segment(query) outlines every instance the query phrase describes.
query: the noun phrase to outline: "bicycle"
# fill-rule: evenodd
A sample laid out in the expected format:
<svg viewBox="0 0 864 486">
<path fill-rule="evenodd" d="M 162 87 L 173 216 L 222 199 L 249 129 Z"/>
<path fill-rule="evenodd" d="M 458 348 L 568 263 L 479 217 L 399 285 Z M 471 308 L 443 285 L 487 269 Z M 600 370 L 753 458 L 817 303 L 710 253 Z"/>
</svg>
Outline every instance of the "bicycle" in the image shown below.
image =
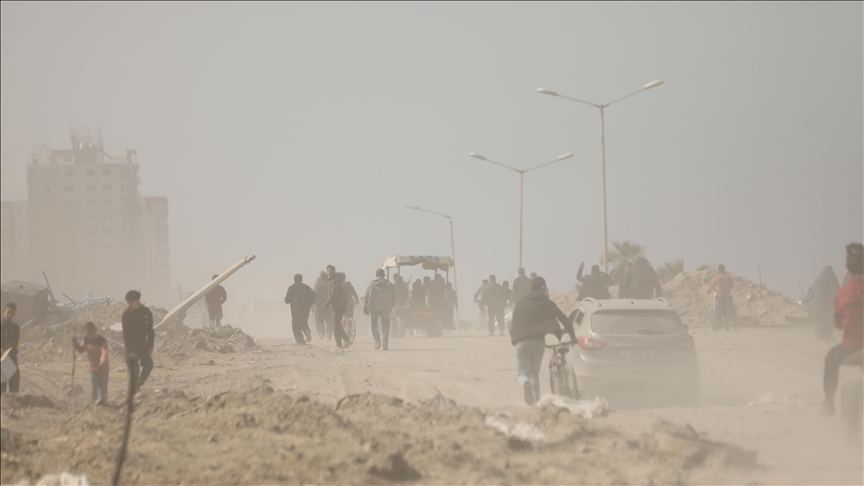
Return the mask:
<svg viewBox="0 0 864 486">
<path fill-rule="evenodd" d="M 567 362 L 566 356 L 570 349 L 573 343 L 568 341 L 546 346 L 552 353 L 549 364 L 551 389 L 553 394 L 579 400 L 583 395 L 579 389 L 575 374 L 572 368 Z"/>
</svg>

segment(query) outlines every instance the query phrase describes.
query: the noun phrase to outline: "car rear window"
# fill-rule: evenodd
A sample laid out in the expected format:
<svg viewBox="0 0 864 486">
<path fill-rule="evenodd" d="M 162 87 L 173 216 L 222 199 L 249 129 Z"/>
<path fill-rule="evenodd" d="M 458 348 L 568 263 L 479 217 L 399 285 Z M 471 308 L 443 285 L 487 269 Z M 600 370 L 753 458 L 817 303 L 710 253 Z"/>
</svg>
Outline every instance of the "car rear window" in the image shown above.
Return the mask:
<svg viewBox="0 0 864 486">
<path fill-rule="evenodd" d="M 591 330 L 598 334 L 613 336 L 638 335 L 670 335 L 682 333 L 684 326 L 675 310 L 613 310 L 594 313 L 591 317 Z"/>
</svg>

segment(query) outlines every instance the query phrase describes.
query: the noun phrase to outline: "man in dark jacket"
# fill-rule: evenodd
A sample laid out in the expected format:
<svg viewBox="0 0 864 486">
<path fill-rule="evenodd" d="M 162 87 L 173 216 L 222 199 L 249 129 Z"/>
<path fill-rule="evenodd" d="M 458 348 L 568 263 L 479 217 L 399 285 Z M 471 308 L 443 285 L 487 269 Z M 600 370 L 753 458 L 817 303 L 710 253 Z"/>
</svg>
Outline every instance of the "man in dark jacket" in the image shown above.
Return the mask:
<svg viewBox="0 0 864 486">
<path fill-rule="evenodd" d="M 312 340 L 311 331 L 308 324 L 309 315 L 312 306 L 316 300 L 316 294 L 310 287 L 302 282 L 303 276 L 297 273 L 294 277 L 294 284 L 288 288 L 284 301 L 291 306 L 292 322 L 292 329 L 297 344 L 304 345 Z"/>
<path fill-rule="evenodd" d="M 483 291 L 482 300 L 487 308 L 489 335 L 493 337 L 495 329 L 495 323 L 497 320 L 500 336 L 505 335 L 505 323 L 504 318 L 506 303 L 506 293 L 502 286 L 496 282 L 496 275 L 489 275 L 489 282 Z"/>
<path fill-rule="evenodd" d="M 663 296 L 661 283 L 656 273 L 647 260 L 643 257 L 637 257 L 632 267 L 626 273 L 622 287 L 622 298 L 627 299 L 640 299 L 649 300 L 653 298 L 655 294 L 659 297 Z"/>
<path fill-rule="evenodd" d="M 529 293 L 531 288 L 531 281 L 525 274 L 525 269 L 521 267 L 518 271 L 518 276 L 514 279 L 512 289 L 512 304 L 514 307 L 518 304 L 519 300 Z"/>
<path fill-rule="evenodd" d="M 545 335 L 551 333 L 560 339 L 563 334 L 559 326 L 555 323 L 556 319 L 561 323 L 569 334 L 572 342 L 576 342 L 575 332 L 572 323 L 549 297 L 545 279 L 537 276 L 532 282 L 532 291 L 520 301 L 514 312 L 512 325 L 510 330 L 511 342 L 516 348 L 518 379 L 523 387 L 524 397 L 527 404 L 532 405 L 539 399 L 540 389 L 540 372 L 545 346 Z"/>
<path fill-rule="evenodd" d="M 332 306 L 333 312 L 333 335 L 336 341 L 337 347 L 334 351 L 338 354 L 344 353 L 343 340 L 346 346 L 350 346 L 350 341 L 344 331 L 341 324 L 342 319 L 346 311 L 348 298 L 345 293 L 344 286 L 344 281 L 336 271 L 334 265 L 329 265 L 326 267 L 329 283 L 329 296 L 324 305 L 325 309 Z"/>
<path fill-rule="evenodd" d="M 205 295 L 205 300 L 208 311 L 211 327 L 221 327 L 221 320 L 223 316 L 222 304 L 227 300 L 227 293 L 223 286 L 219 285 Z M 218 274 L 214 274 L 210 280 L 215 280 L 218 276 Z"/>
<path fill-rule="evenodd" d="M 127 308 L 122 315 L 121 320 L 128 372 L 137 377 L 137 387 L 136 392 L 140 391 L 141 387 L 149 376 L 153 368 L 152 354 L 154 347 L 155 338 L 153 318 L 152 312 L 147 307 L 140 304 L 141 293 L 132 289 L 126 295 Z"/>
<path fill-rule="evenodd" d="M 314 288 L 314 292 L 316 296 L 316 300 L 314 305 L 315 313 L 315 318 L 316 328 L 319 339 L 325 338 L 330 339 L 332 335 L 332 310 L 325 309 L 324 305 L 329 296 L 329 285 L 326 272 L 321 271 L 315 283 Z"/>
<path fill-rule="evenodd" d="M 371 329 L 375 343 L 375 349 L 381 348 L 383 339 L 383 351 L 389 350 L 390 320 L 392 310 L 395 305 L 397 298 L 396 288 L 386 278 L 384 269 L 380 268 L 376 270 L 376 279 L 369 284 L 363 298 L 363 306 L 364 314 L 371 315 Z M 381 333 L 379 336 L 378 324 L 379 318 L 381 323 Z"/>
<path fill-rule="evenodd" d="M 615 283 L 608 274 L 601 272 L 598 265 L 592 266 L 591 274 L 583 277 L 584 263 L 583 261 L 579 267 L 577 274 L 577 280 L 582 283 L 582 288 L 576 300 L 582 301 L 586 298 L 603 299 L 609 299 L 610 295 L 608 287 Z"/>
<path fill-rule="evenodd" d="M 0 323 L 0 355 L 9 351 L 8 358 L 18 368 L 18 346 L 20 339 L 20 327 L 12 321 L 16 313 L 17 309 L 16 304 L 10 302 L 5 305 Z M 7 390 L 7 383 L 9 392 L 14 393 L 18 393 L 20 386 L 20 367 L 8 380 L 0 385 L 0 393 L 5 393 Z"/>
</svg>

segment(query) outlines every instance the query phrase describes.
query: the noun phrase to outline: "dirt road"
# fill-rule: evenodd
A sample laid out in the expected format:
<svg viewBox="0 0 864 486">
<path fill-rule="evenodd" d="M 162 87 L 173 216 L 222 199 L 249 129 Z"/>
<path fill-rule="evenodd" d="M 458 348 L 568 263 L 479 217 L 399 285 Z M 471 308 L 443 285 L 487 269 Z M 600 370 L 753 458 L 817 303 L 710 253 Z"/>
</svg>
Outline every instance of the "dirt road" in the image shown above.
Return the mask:
<svg viewBox="0 0 864 486">
<path fill-rule="evenodd" d="M 585 419 L 551 407 L 526 407 L 517 382 L 514 353 L 508 337 L 488 337 L 482 330 L 451 334 L 439 339 L 415 338 L 392 340 L 390 352 L 376 351 L 366 333 L 342 356 L 332 354 L 332 342 L 315 341 L 308 347 L 294 345 L 291 339 L 260 340 L 260 351 L 225 354 L 201 354 L 178 360 L 156 355 L 157 365 L 136 416 L 126 483 L 133 484 L 176 483 L 450 483 L 685 483 L 864 484 L 862 450 L 844 444 L 838 419 L 820 417 L 822 358 L 828 348 L 804 328 L 769 326 L 721 332 L 693 329 L 702 373 L 702 406 L 695 408 L 620 409 L 604 417 Z M 84 393 L 67 400 L 69 364 L 60 360 L 31 367 L 23 353 L 22 396 L 2 400 L 3 443 L 2 482 L 6 484 L 68 469 L 103 482 L 109 477 L 122 417 L 121 409 L 89 406 Z M 656 432 L 660 419 L 681 425 L 689 423 L 703 440 L 738 446 L 758 453 L 756 467 L 727 459 L 693 461 L 699 455 L 672 446 Z M 491 418 L 536 426 L 547 438 L 536 443 L 508 438 L 485 423 Z M 120 404 L 126 377 L 122 364 L 111 373 L 111 402 Z M 423 404 L 438 393 L 460 405 L 443 410 Z M 550 393 L 544 364 L 542 394 Z M 840 381 L 854 375 L 846 368 Z"/>
</svg>

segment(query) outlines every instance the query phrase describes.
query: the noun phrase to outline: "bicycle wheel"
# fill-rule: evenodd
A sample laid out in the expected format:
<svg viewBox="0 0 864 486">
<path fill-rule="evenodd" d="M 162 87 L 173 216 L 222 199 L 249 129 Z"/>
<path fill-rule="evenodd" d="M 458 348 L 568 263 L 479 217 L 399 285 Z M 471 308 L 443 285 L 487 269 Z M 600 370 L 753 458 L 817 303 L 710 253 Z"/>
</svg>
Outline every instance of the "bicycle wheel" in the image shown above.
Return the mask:
<svg viewBox="0 0 864 486">
<path fill-rule="evenodd" d="M 563 391 L 564 385 L 563 381 L 560 367 L 556 360 L 550 362 L 550 386 L 552 394 L 561 396 Z"/>
<path fill-rule="evenodd" d="M 568 364 L 566 367 L 566 376 L 567 390 L 568 392 L 567 396 L 574 399 L 581 399 L 581 392 L 579 391 L 577 379 L 574 371 L 572 367 Z"/>
<path fill-rule="evenodd" d="M 342 326 L 348 339 L 348 344 L 353 344 L 356 336 L 356 332 L 354 319 L 349 317 L 345 317 L 342 322 Z"/>
</svg>

